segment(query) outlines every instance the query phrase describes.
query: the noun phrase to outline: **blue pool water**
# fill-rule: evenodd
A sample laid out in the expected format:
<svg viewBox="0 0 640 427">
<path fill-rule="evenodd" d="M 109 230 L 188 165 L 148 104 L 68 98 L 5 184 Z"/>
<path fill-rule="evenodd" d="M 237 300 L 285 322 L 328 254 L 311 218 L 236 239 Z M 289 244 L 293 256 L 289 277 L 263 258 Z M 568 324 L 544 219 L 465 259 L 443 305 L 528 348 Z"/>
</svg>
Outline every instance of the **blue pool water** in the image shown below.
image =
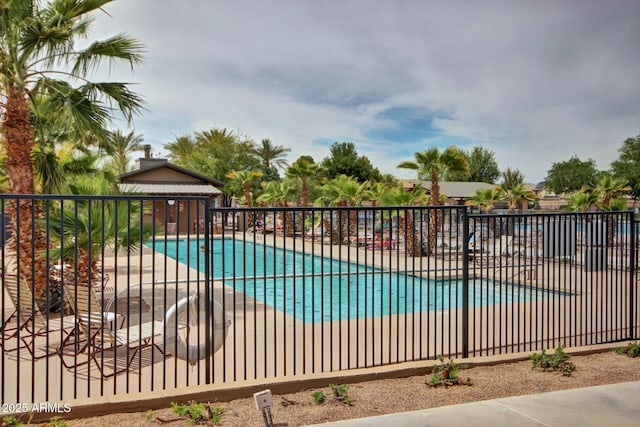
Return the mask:
<svg viewBox="0 0 640 427">
<path fill-rule="evenodd" d="M 382 316 L 392 314 L 454 309 L 462 306 L 462 281 L 457 279 L 436 281 L 400 272 L 384 272 L 373 267 L 275 247 L 232 239 L 213 239 L 212 276 L 240 292 L 306 322 L 317 322 Z M 540 299 L 549 295 L 529 287 L 510 284 L 495 283 L 484 280 L 470 280 L 470 305 L 478 306 Z M 203 242 L 196 240 L 170 240 L 154 245 L 154 249 L 195 269 L 204 270 L 204 253 L 200 248 Z"/>
</svg>

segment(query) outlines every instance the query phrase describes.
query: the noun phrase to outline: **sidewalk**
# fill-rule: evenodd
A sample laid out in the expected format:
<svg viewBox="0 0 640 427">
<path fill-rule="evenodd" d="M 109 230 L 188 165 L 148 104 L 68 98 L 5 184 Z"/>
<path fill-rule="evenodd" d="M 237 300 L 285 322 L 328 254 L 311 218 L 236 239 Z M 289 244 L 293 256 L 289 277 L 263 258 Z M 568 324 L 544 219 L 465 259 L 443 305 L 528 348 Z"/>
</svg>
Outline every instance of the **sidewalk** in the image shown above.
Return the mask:
<svg viewBox="0 0 640 427">
<path fill-rule="evenodd" d="M 402 427 L 428 427 L 515 426 L 578 426 L 582 427 L 619 426 L 640 426 L 640 381 L 559 391 L 478 402 L 389 415 L 348 420 L 322 424 L 323 427 L 385 427 L 389 426 Z"/>
</svg>

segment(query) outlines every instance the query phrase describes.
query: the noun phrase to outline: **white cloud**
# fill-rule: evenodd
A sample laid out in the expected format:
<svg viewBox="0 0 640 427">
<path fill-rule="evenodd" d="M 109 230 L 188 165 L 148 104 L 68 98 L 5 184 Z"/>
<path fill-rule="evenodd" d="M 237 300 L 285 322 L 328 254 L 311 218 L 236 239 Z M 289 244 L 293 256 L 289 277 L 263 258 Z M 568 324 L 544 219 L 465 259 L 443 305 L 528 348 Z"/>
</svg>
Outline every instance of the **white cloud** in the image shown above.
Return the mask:
<svg viewBox="0 0 640 427">
<path fill-rule="evenodd" d="M 381 170 L 403 176 L 412 174 L 394 167 L 437 140 L 483 146 L 494 151 L 501 167 L 519 168 L 530 182 L 542 179 L 553 162 L 566 160 L 573 155 L 595 159 L 599 168 L 606 169 L 625 138 L 640 133 L 640 58 L 637 54 L 637 42 L 640 38 L 640 2 L 618 0 L 611 4 L 599 1 L 483 2 L 429 1 L 377 2 L 374 8 L 369 1 L 279 1 L 273 2 L 192 0 L 188 2 L 139 0 L 132 2 L 115 2 L 105 8 L 113 18 L 101 17 L 96 21 L 98 38 L 125 30 L 147 44 L 147 62 L 132 75 L 120 68 L 113 74 L 141 84 L 137 88 L 148 101 L 146 114 L 135 122 L 147 141 L 159 146 L 178 136 L 215 127 L 234 128 L 258 141 L 264 137 L 292 149 L 291 160 L 308 153 L 320 161 L 329 151 L 313 141 L 350 141 Z M 424 109 L 432 114 L 432 131 L 438 131 L 437 139 L 426 136 L 407 142 L 373 138 L 371 131 L 383 127 L 380 114 L 395 109 Z M 387 118 L 389 129 L 400 123 Z"/>
</svg>

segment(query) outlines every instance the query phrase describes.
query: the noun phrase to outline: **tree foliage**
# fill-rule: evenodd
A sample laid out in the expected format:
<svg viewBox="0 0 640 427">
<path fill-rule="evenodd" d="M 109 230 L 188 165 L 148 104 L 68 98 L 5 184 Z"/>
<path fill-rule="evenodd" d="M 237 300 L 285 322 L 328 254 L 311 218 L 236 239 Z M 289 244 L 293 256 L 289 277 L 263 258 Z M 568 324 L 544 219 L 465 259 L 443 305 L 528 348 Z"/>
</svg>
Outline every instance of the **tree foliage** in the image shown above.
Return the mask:
<svg viewBox="0 0 640 427">
<path fill-rule="evenodd" d="M 517 187 L 522 184 L 524 184 L 524 176 L 520 170 L 516 169 L 507 168 L 506 170 L 502 172 L 502 180 L 499 186 L 503 189 L 511 189 Z"/>
<path fill-rule="evenodd" d="M 355 178 L 358 182 L 373 181 L 380 181 L 382 178 L 380 171 L 372 165 L 369 159 L 365 156 L 358 156 L 354 143 L 348 142 L 335 142 L 330 148 L 330 155 L 320 162 L 322 176 L 327 179 L 332 179 L 344 175 Z"/>
<path fill-rule="evenodd" d="M 396 167 L 417 170 L 419 179 L 427 180 L 431 182 L 431 203 L 434 205 L 440 204 L 440 200 L 439 183 L 444 175 L 455 173 L 460 173 L 468 176 L 469 172 L 469 166 L 466 156 L 456 146 L 451 146 L 441 151 L 437 148 L 431 148 L 424 151 L 414 153 L 415 161 L 404 161 Z"/>
<path fill-rule="evenodd" d="M 286 170 L 286 178 L 299 182 L 300 186 L 299 196 L 300 204 L 303 206 L 308 206 L 310 200 L 314 200 L 313 195 L 311 192 L 313 188 L 313 180 L 317 181 L 317 175 L 319 168 L 311 156 L 301 156 Z"/>
<path fill-rule="evenodd" d="M 232 182 L 228 175 L 233 171 L 250 171 L 261 170 L 262 163 L 258 157 L 251 153 L 253 142 L 248 139 L 243 139 L 237 134 L 226 129 L 213 129 L 206 131 L 198 132 L 193 136 L 181 136 L 171 143 L 165 144 L 164 148 L 170 152 L 168 156 L 171 161 L 178 165 L 226 183 Z M 224 187 L 223 191 L 225 195 L 242 194 L 244 188 L 231 184 Z"/>
<path fill-rule="evenodd" d="M 611 163 L 611 169 L 614 175 L 614 176 L 625 179 L 628 183 L 632 197 L 637 200 L 640 199 L 640 135 L 632 138 L 627 138 L 623 143 L 622 147 L 618 150 L 619 154 L 619 158 Z"/>
<path fill-rule="evenodd" d="M 47 118 L 55 118 L 57 128 L 74 130 L 76 134 L 97 135 L 100 140 L 107 135 L 107 124 L 119 112 L 129 121 L 142 107 L 142 99 L 129 89 L 127 84 L 115 82 L 92 82 L 91 77 L 102 61 L 127 63 L 133 66 L 142 62 L 142 44 L 123 33 L 107 39 L 84 44 L 84 49 L 78 49 L 77 41 L 87 38 L 93 18 L 92 13 L 101 11 L 110 0 L 93 1 L 79 0 L 42 2 L 22 1 L 3 2 L 3 12 L 0 16 L 0 87 L 4 101 L 2 115 L 3 142 L 7 151 L 7 172 L 11 180 L 12 191 L 16 193 L 33 193 L 35 189 L 34 168 L 31 157 L 34 146 L 34 134 L 43 131 L 37 126 L 43 124 L 39 105 L 57 113 Z"/>
<path fill-rule="evenodd" d="M 484 182 L 494 184 L 500 176 L 500 170 L 493 151 L 478 146 L 473 148 L 469 151 L 463 151 L 469 165 L 469 176 L 464 172 L 451 172 L 444 178 L 449 181 L 457 181 Z"/>
<path fill-rule="evenodd" d="M 285 156 L 292 150 L 279 145 L 274 145 L 271 140 L 266 138 L 261 140 L 261 144 L 253 144 L 251 151 L 251 153 L 258 157 L 261 161 L 265 170 L 271 167 L 275 167 L 285 169 L 289 166 Z"/>
<path fill-rule="evenodd" d="M 547 188 L 557 194 L 569 193 L 577 191 L 586 186 L 594 186 L 597 182 L 598 173 L 595 161 L 592 159 L 585 161 L 580 160 L 577 156 L 573 156 L 567 161 L 553 163 L 547 174 L 545 180 L 545 184 Z"/>
</svg>

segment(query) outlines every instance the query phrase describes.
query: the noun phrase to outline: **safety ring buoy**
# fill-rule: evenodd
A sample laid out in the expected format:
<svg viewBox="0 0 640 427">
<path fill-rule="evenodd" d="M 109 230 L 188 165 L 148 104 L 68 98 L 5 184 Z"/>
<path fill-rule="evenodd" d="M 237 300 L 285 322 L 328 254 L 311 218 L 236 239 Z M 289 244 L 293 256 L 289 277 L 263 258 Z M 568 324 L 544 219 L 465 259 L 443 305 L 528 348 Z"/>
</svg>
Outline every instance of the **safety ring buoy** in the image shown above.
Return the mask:
<svg viewBox="0 0 640 427">
<path fill-rule="evenodd" d="M 212 327 L 213 341 L 209 343 L 209 353 L 207 353 L 207 339 L 199 339 L 206 327 L 206 298 L 203 293 L 196 293 L 179 300 L 166 311 L 164 320 L 165 342 L 165 350 L 179 359 L 188 361 L 189 363 L 194 364 L 216 352 L 223 344 L 227 334 L 228 328 L 231 322 L 227 319 L 221 304 L 214 300 L 211 308 L 213 317 L 213 323 Z M 189 335 L 193 331 L 193 336 Z"/>
</svg>

